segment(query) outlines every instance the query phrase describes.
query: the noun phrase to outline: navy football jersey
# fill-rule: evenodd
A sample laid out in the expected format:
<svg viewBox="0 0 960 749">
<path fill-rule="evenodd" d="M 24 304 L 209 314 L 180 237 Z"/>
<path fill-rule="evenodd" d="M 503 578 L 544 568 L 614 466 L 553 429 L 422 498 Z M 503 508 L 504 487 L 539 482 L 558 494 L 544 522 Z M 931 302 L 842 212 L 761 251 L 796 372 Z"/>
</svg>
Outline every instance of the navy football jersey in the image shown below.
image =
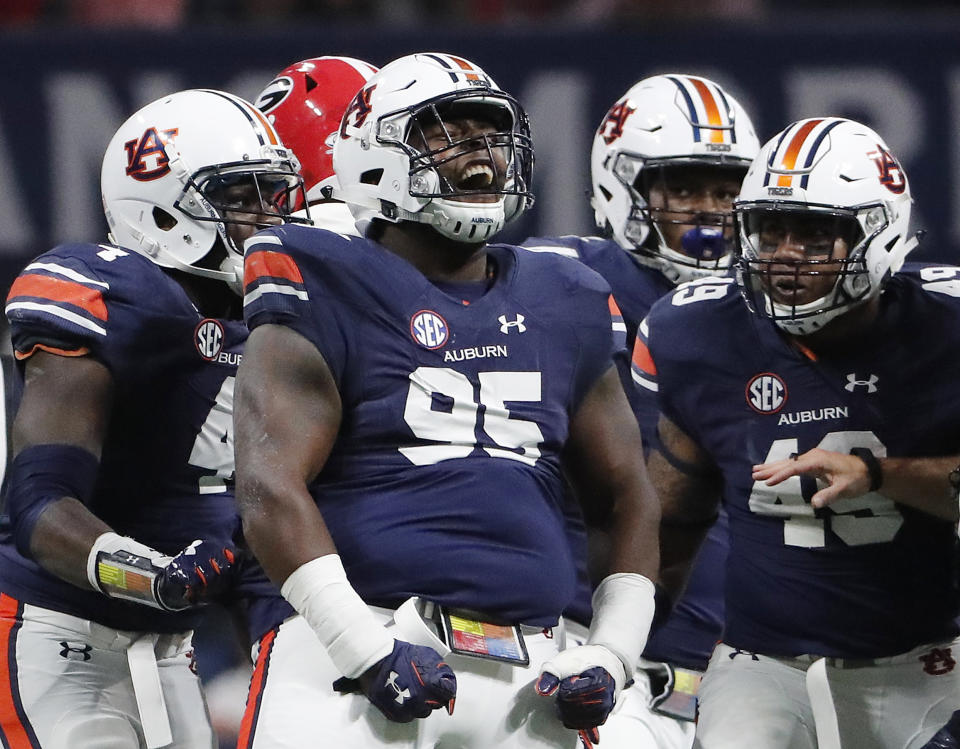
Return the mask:
<svg viewBox="0 0 960 749">
<path fill-rule="evenodd" d="M 631 351 L 639 325 L 655 301 L 673 289 L 674 285 L 657 269 L 641 264 L 634 255 L 620 247 L 614 240 L 597 237 L 582 237 L 570 235 L 555 237 L 530 237 L 520 245 L 533 252 L 553 252 L 578 259 L 601 275 L 610 285 L 619 310 L 622 314 L 626 345 Z"/>
<path fill-rule="evenodd" d="M 723 571 L 728 546 L 725 514 L 721 514 L 702 546 L 685 592 L 675 604 L 668 619 L 651 634 L 644 656 L 652 660 L 665 661 L 691 668 L 704 668 L 722 629 L 723 613 Z M 611 239 L 567 235 L 558 237 L 532 237 L 521 245 L 534 252 L 554 252 L 578 259 L 601 275 L 610 285 L 620 312 L 627 347 L 632 351 L 639 326 L 657 300 L 674 289 L 674 285 L 658 270 L 643 264 Z M 571 541 L 580 570 L 578 592 L 567 614 L 580 623 L 588 623 L 592 615 L 591 603 L 592 587 L 586 572 L 586 533 L 579 507 L 572 501 L 567 510 Z M 646 446 L 655 444 L 659 411 L 655 399 L 636 398 L 632 381 L 627 376 L 625 385 Z"/>
<path fill-rule="evenodd" d="M 233 441 L 232 408 L 235 374 L 247 333 L 242 320 L 204 318 L 180 285 L 150 260 L 134 252 L 103 244 L 74 244 L 57 247 L 28 265 L 11 287 L 6 307 L 15 355 L 22 361 L 38 348 L 67 355 L 90 355 L 106 366 L 113 376 L 113 403 L 90 510 L 116 530 L 167 554 L 176 554 L 197 537 L 229 542 L 240 525 L 233 498 Z M 14 544 L 8 516 L 0 520 L 0 590 L 20 600 L 122 629 L 166 632 L 190 629 L 198 619 L 197 610 L 169 613 L 71 586 L 19 554 Z"/>
<path fill-rule="evenodd" d="M 894 276 L 880 297 L 880 312 L 874 326 L 819 358 L 791 343 L 769 320 L 750 314 L 733 279 L 709 279 L 684 285 L 654 306 L 641 333 L 634 359 L 634 378 L 651 393 L 658 390 L 661 409 L 709 454 L 723 475 L 723 500 L 729 515 L 731 541 L 727 571 L 725 642 L 743 650 L 781 655 L 812 654 L 848 657 L 879 657 L 906 651 L 919 644 L 951 638 L 957 634 L 956 539 L 954 524 L 898 504 L 876 491 L 814 511 L 809 502 L 817 487 L 812 477 L 794 477 L 773 487 L 752 480 L 751 466 L 817 448 L 847 453 L 853 447 L 869 448 L 878 456 L 939 456 L 960 452 L 960 356 L 960 268 L 926 267 Z"/>
<path fill-rule="evenodd" d="M 574 594 L 574 568 L 561 515 L 565 486 L 559 461 L 571 418 L 586 394 L 612 363 L 608 285 L 584 265 L 556 255 L 538 255 L 500 244 L 487 247 L 497 275 L 485 294 L 469 303 L 447 295 L 407 262 L 374 242 L 307 227 L 287 226 L 263 231 L 247 246 L 245 316 L 251 330 L 267 322 L 289 326 L 314 343 L 328 364 L 340 390 L 344 415 L 339 437 L 325 466 L 310 488 L 343 560 L 350 581 L 367 602 L 393 605 L 415 594 L 448 606 L 471 608 L 515 622 L 552 626 Z"/>
</svg>

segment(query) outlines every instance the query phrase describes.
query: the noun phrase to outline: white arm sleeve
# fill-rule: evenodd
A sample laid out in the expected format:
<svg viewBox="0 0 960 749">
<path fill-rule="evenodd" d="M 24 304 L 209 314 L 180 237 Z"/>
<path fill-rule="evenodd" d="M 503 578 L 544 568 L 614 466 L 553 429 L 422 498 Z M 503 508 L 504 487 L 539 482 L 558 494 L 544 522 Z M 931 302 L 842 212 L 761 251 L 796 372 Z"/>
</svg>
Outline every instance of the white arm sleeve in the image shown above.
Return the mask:
<svg viewBox="0 0 960 749">
<path fill-rule="evenodd" d="M 605 578 L 595 590 L 592 601 L 594 613 L 587 641 L 587 645 L 601 645 L 606 647 L 622 661 L 629 682 L 647 641 L 655 610 L 655 586 L 651 580 L 642 575 L 634 573 L 616 573 Z"/>
<path fill-rule="evenodd" d="M 329 554 L 304 563 L 292 573 L 282 585 L 281 592 L 284 597 L 310 625 L 338 670 L 349 678 L 356 678 L 377 662 L 391 653 L 394 646 L 394 640 L 378 622 L 348 581 L 339 554 Z"/>
</svg>

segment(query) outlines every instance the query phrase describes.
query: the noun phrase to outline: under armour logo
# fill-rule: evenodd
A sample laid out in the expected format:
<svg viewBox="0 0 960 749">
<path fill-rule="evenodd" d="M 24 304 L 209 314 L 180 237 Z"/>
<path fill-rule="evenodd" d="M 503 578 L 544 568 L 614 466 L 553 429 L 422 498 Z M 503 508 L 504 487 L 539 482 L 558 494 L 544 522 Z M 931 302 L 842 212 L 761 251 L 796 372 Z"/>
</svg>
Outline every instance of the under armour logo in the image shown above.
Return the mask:
<svg viewBox="0 0 960 749">
<path fill-rule="evenodd" d="M 388 678 L 385 683 L 385 686 L 388 686 L 396 692 L 395 702 L 402 705 L 411 695 L 409 689 L 404 688 L 402 691 L 396 681 L 398 677 L 398 673 L 394 671 L 391 671 Z"/>
<path fill-rule="evenodd" d="M 60 653 L 61 657 L 66 659 L 88 661 L 91 659 L 90 653 L 92 646 L 88 644 L 72 644 L 62 640 L 59 644 L 63 648 Z"/>
<path fill-rule="evenodd" d="M 753 661 L 759 661 L 759 657 L 754 653 L 737 648 L 727 656 L 732 660 L 739 655 L 749 655 Z"/>
<path fill-rule="evenodd" d="M 851 373 L 847 375 L 847 383 L 844 387 L 844 389 L 850 392 L 854 392 L 856 387 L 861 386 L 867 387 L 867 393 L 875 393 L 878 389 L 876 385 L 879 379 L 878 375 L 872 374 L 865 380 L 858 380 L 855 373 Z"/>
<path fill-rule="evenodd" d="M 526 331 L 526 327 L 524 324 L 525 317 L 521 314 L 517 314 L 515 320 L 509 321 L 505 315 L 500 315 L 498 319 L 501 324 L 500 327 L 500 331 L 504 334 L 508 334 L 511 327 L 516 328 L 519 334 Z"/>
<path fill-rule="evenodd" d="M 956 667 L 956 662 L 952 655 L 951 648 L 940 649 L 935 647 L 928 653 L 923 655 L 918 658 L 924 665 L 924 672 L 931 675 L 942 675 L 950 672 Z"/>
</svg>

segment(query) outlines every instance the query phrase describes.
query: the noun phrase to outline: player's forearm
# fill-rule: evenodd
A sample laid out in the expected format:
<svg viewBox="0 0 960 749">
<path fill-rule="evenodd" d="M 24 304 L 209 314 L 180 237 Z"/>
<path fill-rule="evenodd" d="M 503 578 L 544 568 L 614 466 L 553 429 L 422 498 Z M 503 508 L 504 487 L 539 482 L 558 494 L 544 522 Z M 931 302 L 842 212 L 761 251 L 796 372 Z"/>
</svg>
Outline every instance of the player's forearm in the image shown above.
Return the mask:
<svg viewBox="0 0 960 749">
<path fill-rule="evenodd" d="M 674 601 L 678 600 L 686 584 L 699 548 L 713 522 L 691 525 L 671 525 L 669 520 L 665 519 L 661 526 L 660 535 L 661 561 L 658 581 Z"/>
<path fill-rule="evenodd" d="M 660 511 L 658 502 L 652 488 L 645 479 L 636 482 L 632 495 L 619 499 L 615 502 L 611 534 L 612 547 L 610 556 L 609 573 L 628 572 L 641 574 L 653 581 L 657 580 L 660 563 L 658 531 L 660 523 Z"/>
<path fill-rule="evenodd" d="M 108 525 L 94 515 L 77 499 L 66 497 L 49 505 L 40 516 L 31 536 L 30 549 L 34 560 L 49 572 L 77 587 L 90 588 L 87 572 L 87 560 L 94 541 L 102 534 L 111 530 Z"/>
<path fill-rule="evenodd" d="M 955 487 L 951 484 L 950 475 L 960 464 L 960 456 L 932 458 L 912 458 L 892 457 L 879 459 L 882 481 L 879 493 L 896 502 L 941 518 L 954 521 L 958 519 L 958 505 Z"/>
<path fill-rule="evenodd" d="M 336 548 L 321 515 L 304 483 L 293 479 L 285 480 L 275 476 L 238 473 L 237 496 L 240 507 L 245 539 L 271 579 L 279 586 L 288 578 L 291 573 L 305 563 L 324 555 L 336 553 Z"/>
</svg>

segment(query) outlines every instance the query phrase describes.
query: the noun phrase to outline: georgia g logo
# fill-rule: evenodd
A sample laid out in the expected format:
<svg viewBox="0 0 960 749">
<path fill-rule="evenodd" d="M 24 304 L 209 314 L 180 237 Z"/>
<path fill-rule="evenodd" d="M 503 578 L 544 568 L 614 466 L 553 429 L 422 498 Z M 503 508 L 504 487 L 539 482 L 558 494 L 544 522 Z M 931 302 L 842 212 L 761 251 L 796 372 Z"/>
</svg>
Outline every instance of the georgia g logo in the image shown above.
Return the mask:
<svg viewBox="0 0 960 749">
<path fill-rule="evenodd" d="M 373 84 L 362 89 L 357 93 L 344 114 L 340 130 L 340 137 L 347 140 L 350 136 L 347 132 L 348 126 L 354 128 L 360 128 L 372 110 L 372 106 L 370 100 L 373 92 L 376 88 L 378 84 Z"/>
<path fill-rule="evenodd" d="M 903 193 L 906 188 L 906 178 L 900 165 L 894 156 L 882 146 L 877 145 L 877 150 L 867 155 L 873 159 L 879 170 L 879 182 L 893 193 L 898 195 Z"/>
<path fill-rule="evenodd" d="M 157 128 L 149 128 L 137 139 L 127 141 L 124 145 L 127 158 L 126 175 L 140 181 L 149 181 L 162 177 L 170 172 L 168 156 L 165 149 L 165 143 L 170 142 L 178 132 L 178 128 L 172 128 L 158 131 Z"/>
<path fill-rule="evenodd" d="M 294 84 L 293 80 L 287 76 L 283 76 L 275 79 L 263 90 L 254 104 L 255 107 L 265 114 L 268 114 L 285 100 L 293 90 Z"/>
<path fill-rule="evenodd" d="M 628 100 L 624 100 L 615 104 L 609 111 L 598 129 L 598 133 L 608 146 L 623 135 L 623 128 L 627 119 L 636 111 L 635 107 L 628 103 Z"/>
<path fill-rule="evenodd" d="M 778 375 L 767 372 L 754 376 L 747 385 L 745 394 L 748 405 L 755 411 L 762 414 L 773 414 L 779 411 L 787 401 L 787 389 L 785 383 Z"/>
</svg>

